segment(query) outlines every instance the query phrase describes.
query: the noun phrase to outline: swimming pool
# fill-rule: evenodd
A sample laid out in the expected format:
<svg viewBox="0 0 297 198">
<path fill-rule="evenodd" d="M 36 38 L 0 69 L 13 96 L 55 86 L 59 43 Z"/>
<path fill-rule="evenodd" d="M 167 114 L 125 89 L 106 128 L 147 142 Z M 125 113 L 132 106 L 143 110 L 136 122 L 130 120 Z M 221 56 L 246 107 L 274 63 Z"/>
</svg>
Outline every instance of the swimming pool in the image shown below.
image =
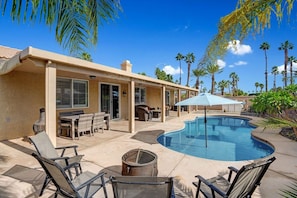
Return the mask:
<svg viewBox="0 0 297 198">
<path fill-rule="evenodd" d="M 255 127 L 249 124 L 249 119 L 225 116 L 209 116 L 207 119 L 207 148 L 205 141 L 205 131 L 204 118 L 197 118 L 192 121 L 186 121 L 184 129 L 164 134 L 158 137 L 157 141 L 164 146 L 170 149 L 189 155 L 209 159 L 227 161 L 239 161 L 263 158 L 273 153 L 274 149 L 269 145 L 251 136 L 251 132 Z"/>
</svg>

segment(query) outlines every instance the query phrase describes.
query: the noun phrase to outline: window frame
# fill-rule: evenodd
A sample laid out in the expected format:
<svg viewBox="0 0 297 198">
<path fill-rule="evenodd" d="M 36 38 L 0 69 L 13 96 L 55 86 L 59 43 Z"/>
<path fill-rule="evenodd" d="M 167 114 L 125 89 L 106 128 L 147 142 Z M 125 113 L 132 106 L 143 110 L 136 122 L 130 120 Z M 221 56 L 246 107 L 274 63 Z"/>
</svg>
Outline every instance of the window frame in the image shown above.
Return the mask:
<svg viewBox="0 0 297 198">
<path fill-rule="evenodd" d="M 146 98 L 147 92 L 145 87 L 135 87 L 135 94 L 134 98 L 135 100 L 135 105 L 146 104 Z M 138 92 L 137 90 L 138 88 Z"/>
<path fill-rule="evenodd" d="M 59 77 L 57 78 L 56 95 L 56 105 L 57 109 L 76 108 L 85 108 L 89 107 L 89 81 L 87 80 L 81 79 L 67 78 Z M 70 92 L 65 94 L 66 98 L 68 93 L 69 95 L 69 104 L 63 103 L 65 104 L 58 104 L 58 99 L 59 97 L 62 101 L 63 99 L 63 97 L 57 95 L 59 94 L 63 94 L 60 92 Z M 77 87 L 81 87 L 86 90 L 83 92 L 85 93 L 77 95 L 74 90 L 77 85 L 82 85 L 84 86 L 79 86 Z M 63 81 L 67 81 L 68 80 L 70 84 L 70 86 L 60 87 L 62 88 L 58 87 L 58 82 L 59 80 Z M 80 104 L 79 101 L 85 101 L 85 102 Z M 75 100 L 79 102 L 76 104 Z M 58 90 L 61 89 L 60 91 Z M 71 90 L 66 90 L 69 89 Z"/>
</svg>

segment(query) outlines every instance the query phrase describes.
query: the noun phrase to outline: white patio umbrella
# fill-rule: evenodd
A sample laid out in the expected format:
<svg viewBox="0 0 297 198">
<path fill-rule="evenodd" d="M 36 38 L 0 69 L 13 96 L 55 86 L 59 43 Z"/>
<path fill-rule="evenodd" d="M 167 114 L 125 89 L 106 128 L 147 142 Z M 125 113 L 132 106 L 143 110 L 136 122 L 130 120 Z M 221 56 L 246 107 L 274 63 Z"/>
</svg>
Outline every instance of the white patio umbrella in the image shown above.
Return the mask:
<svg viewBox="0 0 297 198">
<path fill-rule="evenodd" d="M 242 102 L 234 100 L 229 99 L 222 97 L 210 94 L 211 93 L 200 93 L 198 95 L 187 99 L 179 102 L 174 105 L 179 106 L 184 106 L 195 105 L 204 106 L 204 114 L 205 132 L 205 144 L 207 148 L 207 130 L 206 125 L 207 121 L 206 116 L 206 107 L 208 106 L 219 105 L 238 104 L 242 104 Z"/>
</svg>

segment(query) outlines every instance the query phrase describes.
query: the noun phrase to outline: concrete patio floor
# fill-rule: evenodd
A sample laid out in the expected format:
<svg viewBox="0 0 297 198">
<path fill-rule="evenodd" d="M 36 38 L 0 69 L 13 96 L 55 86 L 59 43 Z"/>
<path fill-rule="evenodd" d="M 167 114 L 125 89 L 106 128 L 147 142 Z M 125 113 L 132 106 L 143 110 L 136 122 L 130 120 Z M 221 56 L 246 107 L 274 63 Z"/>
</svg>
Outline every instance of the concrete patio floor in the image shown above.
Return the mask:
<svg viewBox="0 0 297 198">
<path fill-rule="evenodd" d="M 217 161 L 194 157 L 170 150 L 157 143 L 155 137 L 159 134 L 183 128 L 185 120 L 191 120 L 198 116 L 203 116 L 198 112 L 194 112 L 189 114 L 183 114 L 181 118 L 172 117 L 164 123 L 154 120 L 150 122 L 136 122 L 136 133 L 131 134 L 126 132 L 128 128 L 128 121 L 110 121 L 111 129 L 102 133 L 97 133 L 93 136 L 84 136 L 77 140 L 71 140 L 64 138 L 57 137 L 57 146 L 71 145 L 75 144 L 79 146 L 79 153 L 84 155 L 82 166 L 83 170 L 88 170 L 94 172 L 106 172 L 106 178 L 112 175 L 121 175 L 122 161 L 122 156 L 131 149 L 140 148 L 152 151 L 158 155 L 158 176 L 171 176 L 176 177 L 179 184 L 187 189 L 191 190 L 195 193 L 192 183 L 195 179 L 195 175 L 201 175 L 206 178 L 214 176 L 222 172 L 226 172 L 228 166 L 234 166 L 238 168 L 252 161 Z M 263 179 L 260 188 L 257 189 L 253 197 L 261 197 L 265 198 L 276 197 L 280 197 L 280 189 L 287 189 L 287 185 L 297 181 L 297 143 L 279 135 L 279 130 L 266 129 L 259 127 L 253 131 L 254 135 L 274 145 L 275 151 L 273 154 L 277 159 L 270 167 Z M 30 144 L 24 138 L 17 139 L 0 142 L 0 173 L 2 174 L 13 166 L 18 164 L 34 168 L 40 168 L 39 164 L 30 154 L 36 149 Z M 55 187 L 51 186 L 44 193 L 43 197 L 50 197 L 54 192 Z M 113 197 L 112 193 L 111 184 L 107 185 L 109 197 Z M 253 118 L 252 123 L 258 122 L 259 118 L 255 117 L 249 117 Z M 98 192 L 95 197 L 103 197 L 102 191 Z"/>
</svg>

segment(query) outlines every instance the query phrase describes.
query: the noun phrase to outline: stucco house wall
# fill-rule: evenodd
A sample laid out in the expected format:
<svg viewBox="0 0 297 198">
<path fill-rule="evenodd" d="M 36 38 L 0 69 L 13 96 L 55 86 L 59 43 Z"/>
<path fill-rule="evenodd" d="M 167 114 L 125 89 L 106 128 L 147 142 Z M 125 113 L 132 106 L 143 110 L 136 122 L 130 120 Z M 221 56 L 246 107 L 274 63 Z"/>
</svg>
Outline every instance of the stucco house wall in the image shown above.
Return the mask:
<svg viewBox="0 0 297 198">
<path fill-rule="evenodd" d="M 0 77 L 0 107 L 1 111 L 0 116 L 0 140 L 4 140 L 33 134 L 33 130 L 32 128 L 33 124 L 39 117 L 39 109 L 44 106 L 45 101 L 44 100 L 45 96 L 44 88 L 45 84 L 44 79 L 44 75 L 40 74 L 35 74 L 24 72 L 13 71 L 9 73 Z"/>
</svg>

